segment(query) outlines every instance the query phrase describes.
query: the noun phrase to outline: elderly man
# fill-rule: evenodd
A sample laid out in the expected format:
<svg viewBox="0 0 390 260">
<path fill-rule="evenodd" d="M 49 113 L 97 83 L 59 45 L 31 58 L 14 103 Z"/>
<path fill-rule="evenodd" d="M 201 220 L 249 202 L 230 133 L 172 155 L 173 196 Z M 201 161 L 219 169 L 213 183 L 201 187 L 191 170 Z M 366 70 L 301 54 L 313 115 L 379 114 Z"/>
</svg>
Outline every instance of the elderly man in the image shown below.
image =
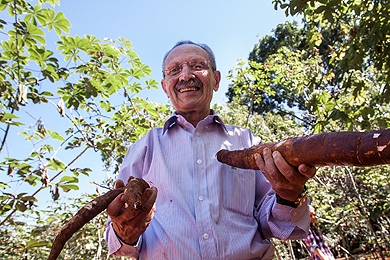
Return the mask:
<svg viewBox="0 0 390 260">
<path fill-rule="evenodd" d="M 236 169 L 218 162 L 214 155 L 221 149 L 242 149 L 261 142 L 250 130 L 234 126 L 225 125 L 221 118 L 209 108 L 214 91 L 218 91 L 221 75 L 217 69 L 214 54 L 207 45 L 186 41 L 177 43 L 164 57 L 162 87 L 175 109 L 175 113 L 168 119 L 163 127 L 153 129 L 145 136 L 131 146 L 125 158 L 115 186 L 120 188 L 132 176 L 150 181 L 154 186 L 145 191 L 142 198 L 143 206 L 140 210 L 126 205 L 121 194 L 107 207 L 108 221 L 106 238 L 111 254 L 128 256 L 141 259 L 272 259 L 274 250 L 268 238 L 289 239 L 302 239 L 307 236 L 309 221 L 308 203 L 303 197 L 304 186 L 307 180 L 314 176 L 316 169 L 302 164 L 297 168 L 291 167 L 278 152 L 264 151 L 263 156 L 259 154 L 255 156 L 257 165 L 261 171 Z"/>
</svg>

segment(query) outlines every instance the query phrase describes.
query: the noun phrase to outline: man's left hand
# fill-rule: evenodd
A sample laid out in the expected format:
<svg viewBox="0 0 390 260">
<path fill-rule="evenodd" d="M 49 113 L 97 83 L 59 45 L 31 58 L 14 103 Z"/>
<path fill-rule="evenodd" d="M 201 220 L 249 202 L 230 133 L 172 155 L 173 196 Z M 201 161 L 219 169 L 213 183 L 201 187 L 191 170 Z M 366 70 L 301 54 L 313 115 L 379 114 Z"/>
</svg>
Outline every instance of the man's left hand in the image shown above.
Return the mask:
<svg viewBox="0 0 390 260">
<path fill-rule="evenodd" d="M 276 151 L 272 152 L 268 147 L 263 150 L 263 155 L 259 154 L 255 154 L 256 163 L 259 168 L 270 183 L 275 192 L 282 198 L 292 202 L 296 201 L 299 196 L 303 190 L 306 182 L 315 175 L 316 171 L 316 167 L 311 167 L 304 164 L 299 165 L 297 168 L 290 165 L 287 162 L 280 153 Z"/>
</svg>

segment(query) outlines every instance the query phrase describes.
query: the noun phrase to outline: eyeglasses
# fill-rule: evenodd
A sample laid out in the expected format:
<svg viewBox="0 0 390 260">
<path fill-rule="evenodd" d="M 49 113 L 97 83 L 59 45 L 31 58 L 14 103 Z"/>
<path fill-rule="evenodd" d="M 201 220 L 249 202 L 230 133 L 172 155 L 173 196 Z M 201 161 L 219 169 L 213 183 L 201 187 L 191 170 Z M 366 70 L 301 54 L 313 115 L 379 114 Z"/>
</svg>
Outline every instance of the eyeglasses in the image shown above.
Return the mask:
<svg viewBox="0 0 390 260">
<path fill-rule="evenodd" d="M 188 61 L 177 64 L 174 64 L 170 66 L 165 70 L 164 71 L 166 75 L 171 76 L 175 76 L 179 75 L 183 68 L 183 65 L 186 64 L 190 70 L 194 72 L 198 72 L 203 71 L 209 69 L 208 63 L 210 63 L 210 61 L 198 60 L 190 60 L 192 61 Z"/>
</svg>

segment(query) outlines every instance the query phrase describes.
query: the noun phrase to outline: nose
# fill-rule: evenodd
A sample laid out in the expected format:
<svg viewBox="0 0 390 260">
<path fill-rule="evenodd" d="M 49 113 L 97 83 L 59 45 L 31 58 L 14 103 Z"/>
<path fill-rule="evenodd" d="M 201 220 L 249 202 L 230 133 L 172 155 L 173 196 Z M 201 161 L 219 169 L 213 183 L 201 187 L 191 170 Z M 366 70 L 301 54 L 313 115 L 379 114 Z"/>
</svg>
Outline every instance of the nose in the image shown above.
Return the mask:
<svg viewBox="0 0 390 260">
<path fill-rule="evenodd" d="M 187 81 L 192 78 L 194 78 L 194 73 L 193 75 L 191 68 L 187 65 L 189 64 L 184 63 L 183 65 L 182 63 L 182 68 L 180 73 L 179 76 L 179 80 L 182 81 Z"/>
</svg>

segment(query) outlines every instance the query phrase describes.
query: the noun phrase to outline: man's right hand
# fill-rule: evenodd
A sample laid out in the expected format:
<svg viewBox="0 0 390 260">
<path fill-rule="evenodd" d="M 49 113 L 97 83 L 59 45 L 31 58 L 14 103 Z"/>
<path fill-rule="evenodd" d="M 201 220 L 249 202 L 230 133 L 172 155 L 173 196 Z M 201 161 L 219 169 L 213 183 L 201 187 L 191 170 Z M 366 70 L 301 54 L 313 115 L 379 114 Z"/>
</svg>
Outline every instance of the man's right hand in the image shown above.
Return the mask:
<svg viewBox="0 0 390 260">
<path fill-rule="evenodd" d="M 155 203 L 157 195 L 157 187 L 152 187 L 145 190 L 142 196 L 142 209 L 135 209 L 134 207 L 126 205 L 124 198 L 123 193 L 117 196 L 108 206 L 106 211 L 108 216 L 110 217 L 113 224 L 113 227 L 116 234 L 121 240 L 127 244 L 131 245 L 136 243 L 141 235 L 145 232 L 146 229 L 149 225 L 153 218 L 156 209 L 155 207 Z M 117 180 L 115 184 L 115 189 L 125 186 L 122 180 Z"/>
</svg>

